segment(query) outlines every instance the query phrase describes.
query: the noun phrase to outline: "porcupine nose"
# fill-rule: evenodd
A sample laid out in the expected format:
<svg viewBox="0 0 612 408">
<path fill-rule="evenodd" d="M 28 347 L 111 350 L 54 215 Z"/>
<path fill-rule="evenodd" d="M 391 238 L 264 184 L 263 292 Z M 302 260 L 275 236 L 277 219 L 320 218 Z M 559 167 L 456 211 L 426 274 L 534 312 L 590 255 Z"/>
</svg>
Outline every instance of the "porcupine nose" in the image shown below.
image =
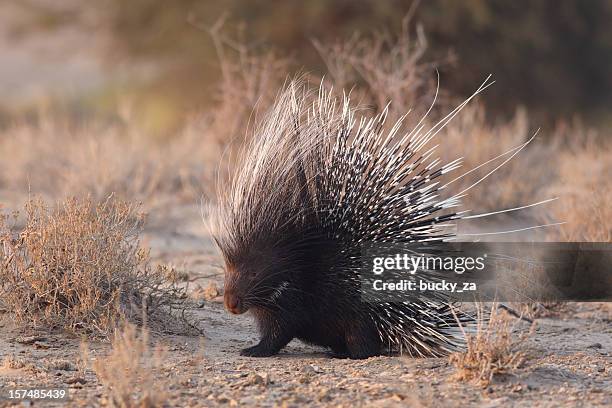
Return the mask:
<svg viewBox="0 0 612 408">
<path fill-rule="evenodd" d="M 226 292 L 224 296 L 224 303 L 227 310 L 234 314 L 240 314 L 244 312 L 242 305 L 242 301 L 241 301 L 240 297 L 230 292 Z"/>
</svg>

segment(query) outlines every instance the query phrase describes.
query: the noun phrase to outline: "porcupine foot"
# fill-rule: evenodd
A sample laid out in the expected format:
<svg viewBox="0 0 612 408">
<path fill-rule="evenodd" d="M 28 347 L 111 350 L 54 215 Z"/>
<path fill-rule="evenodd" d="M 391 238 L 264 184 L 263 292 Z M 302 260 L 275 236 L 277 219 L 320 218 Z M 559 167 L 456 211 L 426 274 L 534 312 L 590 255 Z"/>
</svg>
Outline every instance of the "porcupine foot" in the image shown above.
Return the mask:
<svg viewBox="0 0 612 408">
<path fill-rule="evenodd" d="M 253 346 L 246 348 L 242 349 L 240 353 L 241 356 L 256 357 L 268 357 L 276 354 L 292 340 L 292 336 L 284 335 L 286 336 L 278 337 L 264 336 L 259 343 Z"/>
<path fill-rule="evenodd" d="M 240 355 L 251 357 L 268 357 L 276 354 L 290 342 L 294 337 L 293 332 L 286 327 L 282 328 L 275 319 L 269 316 L 262 315 L 258 315 L 257 318 L 262 336 L 260 342 L 253 346 L 241 350 Z"/>
<path fill-rule="evenodd" d="M 344 359 L 349 358 L 349 354 L 347 349 L 345 345 L 338 345 L 336 346 L 331 346 L 331 350 L 326 353 L 330 358 L 339 359 Z"/>
<path fill-rule="evenodd" d="M 240 356 L 255 357 L 268 357 L 277 354 L 279 350 L 275 350 L 262 343 L 258 343 L 257 345 L 242 349 L 240 352 Z"/>
</svg>

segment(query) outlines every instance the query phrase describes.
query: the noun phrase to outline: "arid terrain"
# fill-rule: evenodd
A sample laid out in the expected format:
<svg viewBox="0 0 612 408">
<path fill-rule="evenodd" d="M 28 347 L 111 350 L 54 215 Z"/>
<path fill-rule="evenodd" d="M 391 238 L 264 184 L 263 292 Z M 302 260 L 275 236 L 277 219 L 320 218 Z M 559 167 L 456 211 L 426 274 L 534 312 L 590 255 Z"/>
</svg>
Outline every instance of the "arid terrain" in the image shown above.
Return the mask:
<svg viewBox="0 0 612 408">
<path fill-rule="evenodd" d="M 279 356 L 259 359 L 239 357 L 238 350 L 256 341 L 257 333 L 248 315 L 234 316 L 226 312 L 214 288 L 222 292 L 222 276 L 218 267 L 221 261 L 213 246 L 201 217 L 199 204 L 174 208 L 162 217 L 151 219 L 143 240 L 151 247 L 154 260 L 172 264 L 189 275 L 193 303 L 191 311 L 203 330 L 203 334 L 183 336 L 151 332 L 151 342 L 163 346 L 165 353 L 153 375 L 157 387 L 167 406 L 406 406 L 521 406 L 525 407 L 588 406 L 610 406 L 612 402 L 612 305 L 603 303 L 576 303 L 561 305 L 536 319 L 537 329 L 521 347 L 526 352 L 526 359 L 519 369 L 496 376 L 490 385 L 484 387 L 455 380 L 456 370 L 446 358 L 378 357 L 360 361 L 331 358 L 326 351 L 294 341 Z M 10 317 L 5 314 L 1 324 L 0 353 L 5 363 L 0 370 L 0 388 L 41 386 L 69 388 L 71 406 L 98 406 L 107 404 L 107 394 L 90 367 L 85 368 L 82 363 L 81 338 L 64 333 L 13 327 Z M 94 342 L 88 344 L 90 360 L 103 359 L 110 349 L 108 342 Z M 528 331 L 530 325 L 526 322 L 517 322 L 517 331 Z M 42 402 L 33 406 L 63 406 L 67 403 Z M 0 406 L 12 406 L 11 402 L 2 399 Z M 116 372 L 117 381 L 121 381 L 122 372 Z M 126 386 L 143 386 L 137 382 Z"/>
<path fill-rule="evenodd" d="M 154 10 L 165 33 L 168 21 L 195 31 L 198 43 L 149 34 L 148 14 L 137 8 L 130 14 L 116 9 L 125 22 L 108 27 L 131 28 L 144 15 L 144 44 L 155 38 L 173 51 L 178 42 L 192 54 L 205 36 L 211 49 L 205 55 L 206 69 L 216 72 L 202 89 L 193 70 L 181 71 L 170 53 L 159 64 L 114 64 L 125 38 L 104 28 L 110 22 L 83 12 L 84 25 L 16 40 L 20 31 L 0 28 L 0 48 L 12 63 L 0 66 L 1 90 L 15 94 L 0 121 L 0 406 L 157 407 L 276 406 L 391 407 L 395 406 L 568 407 L 612 406 L 612 303 L 511 304 L 514 314 L 496 308 L 497 322 L 473 335 L 466 351 L 442 358 L 378 357 L 361 360 L 335 359 L 325 350 L 293 341 L 279 355 L 268 358 L 242 358 L 238 352 L 259 339 L 250 315 L 230 315 L 223 307 L 223 260 L 211 238 L 209 211 L 239 165 L 240 152 L 259 132 L 258 126 L 288 78 L 300 76 L 315 95 L 319 85 L 339 101 L 350 92 L 357 114 L 372 115 L 387 109 L 386 132 L 409 111 L 399 129 L 406 134 L 417 125 L 426 132 L 469 97 L 470 93 L 450 94 L 443 83 L 453 58 L 430 52 L 424 29 L 405 16 L 397 32 L 354 30 L 354 35 L 330 43 L 307 40 L 324 67 L 316 71 L 267 45 L 252 47 L 225 27 L 225 16 L 210 25 L 186 19 L 183 9 L 165 19 L 166 2 Z M 587 119 L 569 115 L 552 116 L 544 125 L 534 118 L 549 115 L 545 105 L 536 114 L 521 106 L 501 112 L 488 107 L 504 105 L 515 84 L 508 81 L 493 85 L 467 105 L 425 148 L 438 146 L 434 156 L 446 164 L 462 157 L 460 173 L 441 176 L 457 177 L 453 193 L 470 190 L 461 203 L 473 214 L 514 212 L 460 222 L 459 231 L 477 239 L 564 242 L 612 242 L 612 147 L 608 126 L 591 127 Z M 69 389 L 68 401 L 10 401 L 8 389 L 42 388 Z M 183 81 L 154 86 L 141 94 L 130 94 L 158 72 Z M 207 94 L 208 105 L 192 106 L 182 98 L 194 89 Z M 73 87 L 80 96 L 69 103 L 48 95 Z M 489 72 L 469 73 L 478 79 L 460 87 L 474 91 Z M 98 40 L 110 41 L 111 53 L 101 53 L 91 39 L 93 33 Z M 181 304 L 172 314 L 152 301 L 157 301 Z M 39 19 L 42 25 L 62 24 L 80 13 L 58 20 Z M 40 95 L 41 101 L 21 107 L 21 100 Z M 113 87 L 123 76 L 134 85 Z M 465 70 L 456 72 L 455 82 L 463 82 Z M 564 80 L 550 75 L 555 89 Z M 7 14 L 0 21 L 14 20 L 19 14 Z M 496 236 L 496 231 L 526 231 Z M 533 64 L 512 59 L 509 65 Z M 520 155 L 498 166 L 520 149 Z M 180 102 L 167 103 L 168 93 Z M 146 213 L 146 223 L 141 224 L 140 211 Z"/>
</svg>

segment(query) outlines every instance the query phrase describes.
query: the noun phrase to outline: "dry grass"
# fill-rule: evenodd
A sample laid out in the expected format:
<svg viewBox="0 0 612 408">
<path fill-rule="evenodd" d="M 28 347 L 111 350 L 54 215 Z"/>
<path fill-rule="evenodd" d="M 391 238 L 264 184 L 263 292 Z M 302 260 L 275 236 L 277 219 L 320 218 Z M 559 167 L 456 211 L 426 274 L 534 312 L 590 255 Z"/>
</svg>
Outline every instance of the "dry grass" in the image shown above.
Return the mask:
<svg viewBox="0 0 612 408">
<path fill-rule="evenodd" d="M 25 367 L 26 363 L 23 359 L 19 358 L 14 355 L 8 355 L 4 357 L 1 367 L 5 369 L 20 369 Z"/>
<path fill-rule="evenodd" d="M 121 318 L 135 319 L 144 306 L 150 315 L 181 304 L 182 291 L 172 282 L 168 281 L 168 271 L 163 267 L 154 268 L 150 265 L 147 251 L 139 247 L 139 236 L 143 223 L 143 216 L 134 205 L 110 198 L 96 205 L 91 199 L 69 199 L 50 210 L 41 199 L 31 199 L 25 207 L 26 225 L 15 236 L 11 230 L 6 216 L 0 219 L 0 300 L 6 309 L 13 313 L 17 322 L 30 326 L 40 324 L 104 336 L 109 334 Z"/>
<path fill-rule="evenodd" d="M 112 193 L 121 199 L 144 202 L 148 210 L 169 202 L 193 202 L 203 197 L 212 198 L 212 188 L 219 172 L 226 172 L 219 162 L 229 146 L 242 143 L 257 110 L 265 110 L 287 77 L 289 61 L 270 52 L 258 52 L 225 35 L 219 24 L 209 30 L 218 50 L 222 79 L 214 93 L 215 103 L 210 110 L 189 117 L 180 131 L 162 140 L 154 137 L 138 126 L 132 103 L 128 100 L 122 101 L 112 122 L 92 120 L 83 125 L 41 113 L 37 122 L 18 122 L 0 133 L 0 200 L 11 200 L 11 204 L 18 202 L 31 191 L 52 199 L 89 195 L 96 201 L 102 201 Z"/>
<path fill-rule="evenodd" d="M 560 175 L 549 188 L 551 194 L 559 195 L 562 199 L 552 210 L 552 217 L 566 222 L 555 235 L 551 235 L 550 239 L 572 242 L 612 242 L 612 184 L 609 179 L 612 172 L 612 145 L 599 135 L 588 134 L 583 130 L 574 128 L 565 130 L 561 135 L 566 142 L 568 147 L 558 152 L 556 160 Z M 571 137 L 574 142 L 567 142 Z"/>
<path fill-rule="evenodd" d="M 102 201 L 112 193 L 124 199 L 135 200 L 144 200 L 153 208 L 157 197 L 172 196 L 175 200 L 192 199 L 208 193 L 205 188 L 213 177 L 211 168 L 205 166 L 206 156 L 194 154 L 200 150 L 200 129 L 195 123 L 171 141 L 160 141 L 152 140 L 132 126 L 93 124 L 87 126 L 65 123 L 60 119 L 45 118 L 41 123 L 16 125 L 5 132 L 0 143 L 0 155 L 11 159 L 0 162 L 0 188 L 22 193 L 31 191 L 56 199 L 72 196 L 89 195 L 97 201 Z"/>
<path fill-rule="evenodd" d="M 457 352 L 450 355 L 449 360 L 456 370 L 455 379 L 459 381 L 468 381 L 484 387 L 488 386 L 496 375 L 510 372 L 520 367 L 523 363 L 526 356 L 522 348 L 526 339 L 535 329 L 534 324 L 528 333 L 516 334 L 517 319 L 512 322 L 511 318 L 499 310 L 496 304 L 492 304 L 490 311 L 486 311 L 481 304 L 478 309 L 478 321 L 474 333 L 463 332 L 466 338 L 466 351 Z"/>
<path fill-rule="evenodd" d="M 227 16 L 222 16 L 212 27 L 199 27 L 210 35 L 216 50 L 221 76 L 220 84 L 217 90 L 215 105 L 210 114 L 210 133 L 214 142 L 218 145 L 226 147 L 232 143 L 242 143 L 252 122 L 253 117 L 259 109 L 265 110 L 273 101 L 280 87 L 287 78 L 291 63 L 289 58 L 280 56 L 270 49 L 257 49 L 249 45 L 244 38 L 244 33 L 239 29 L 235 36 L 229 35 L 229 30 L 225 25 Z"/>
<path fill-rule="evenodd" d="M 401 30 L 396 33 L 379 31 L 367 36 L 356 34 L 347 40 L 340 40 L 330 44 L 314 40 L 314 45 L 325 63 L 334 86 L 339 89 L 350 89 L 354 99 L 363 104 L 379 111 L 391 100 L 389 117 L 393 122 L 410 110 L 414 112 L 412 116 L 417 117 L 424 113 L 431 103 L 436 92 L 436 79 L 435 68 L 441 62 L 428 60 L 426 56 L 427 42 L 423 28 L 418 25 L 415 30 L 410 23 L 411 15 L 407 15 L 403 21 Z"/>
<path fill-rule="evenodd" d="M 158 204 L 196 201 L 202 197 L 212 200 L 216 178 L 227 174 L 234 164 L 232 152 L 240 147 L 260 112 L 267 109 L 291 70 L 291 60 L 266 49 L 251 47 L 242 40 L 230 37 L 222 19 L 211 27 L 200 27 L 210 34 L 217 50 L 221 74 L 214 107 L 188 121 L 184 129 L 166 140 L 154 140 L 137 127 L 128 103 L 118 109 L 119 124 L 74 125 L 57 118 L 47 118 L 37 123 L 16 123 L 0 136 L 0 198 L 16 203 L 30 191 L 53 199 L 88 194 L 100 202 L 112 193 L 126 200 L 143 201 L 148 209 L 156 210 Z M 464 199 L 465 207 L 477 213 L 523 205 L 557 196 L 561 198 L 558 203 L 514 213 L 505 223 L 537 224 L 540 220 L 569 222 L 562 231 L 552 230 L 548 238 L 556 240 L 587 240 L 610 241 L 611 232 L 608 199 L 612 193 L 605 175 L 610 173 L 610 145 L 602 136 L 599 143 L 590 142 L 589 132 L 581 124 L 561 125 L 556 129 L 542 129 L 537 139 L 516 157 L 478 186 Z M 330 44 L 314 42 L 327 66 L 326 79 L 340 93 L 342 88 L 351 91 L 353 99 L 378 112 L 391 100 L 390 118 L 412 111 L 405 121 L 408 127 L 418 121 L 431 102 L 436 89 L 435 67 L 441 62 L 427 59 L 427 42 L 422 29 L 413 27 L 408 16 L 400 32 L 359 35 Z M 530 122 L 527 111 L 519 110 L 511 120 L 492 123 L 487 118 L 484 106 L 489 98 L 503 97 L 497 85 L 465 109 L 431 142 L 440 144 L 437 150 L 443 160 L 465 157 L 464 172 L 525 142 L 538 127 Z M 425 126 L 430 126 L 466 95 L 440 97 Z M 458 192 L 483 177 L 501 161 L 479 169 L 452 186 Z M 309 73 L 311 83 L 318 84 L 321 78 Z"/>
<path fill-rule="evenodd" d="M 96 360 L 93 365 L 93 369 L 99 380 L 103 385 L 106 391 L 109 405 L 118 408 L 131 408 L 135 407 L 150 408 L 164 406 L 167 397 L 164 387 L 164 381 L 159 378 L 155 372 L 163 363 L 165 352 L 161 347 L 152 348 L 150 344 L 149 333 L 145 326 L 140 329 L 128 323 L 120 330 L 116 330 L 112 339 L 112 349 L 109 355 L 104 358 Z"/>
</svg>

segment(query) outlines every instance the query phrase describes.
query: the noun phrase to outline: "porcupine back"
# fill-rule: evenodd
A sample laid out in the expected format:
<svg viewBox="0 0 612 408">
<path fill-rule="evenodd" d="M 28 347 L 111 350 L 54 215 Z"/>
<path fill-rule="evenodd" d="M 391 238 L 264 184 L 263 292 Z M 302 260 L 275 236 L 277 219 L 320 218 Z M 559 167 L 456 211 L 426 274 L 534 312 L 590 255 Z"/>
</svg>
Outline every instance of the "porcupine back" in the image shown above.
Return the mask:
<svg viewBox="0 0 612 408">
<path fill-rule="evenodd" d="M 245 148 L 230 186 L 220 198 L 219 212 L 212 218 L 217 222 L 215 239 L 233 273 L 226 275 L 226 290 L 253 270 L 252 290 L 247 290 L 243 300 L 265 330 L 282 330 L 282 325 L 294 325 L 296 337 L 342 352 L 342 337 L 335 332 L 345 332 L 349 326 L 363 322 L 372 327 L 382 348 L 422 356 L 437 356 L 453 351 L 463 342 L 458 327 L 458 320 L 468 321 L 470 316 L 452 313 L 448 298 L 441 292 L 432 292 L 426 299 L 420 296 L 405 302 L 362 302 L 359 276 L 361 245 L 365 243 L 405 243 L 442 241 L 454 235 L 455 221 L 463 214 L 455 211 L 463 193 L 447 194 L 448 184 L 439 183 L 442 176 L 460 167 L 461 159 L 443 164 L 428 143 L 473 97 L 490 85 L 487 79 L 474 94 L 434 126 L 425 128 L 425 116 L 409 131 L 403 130 L 403 117 L 392 126 L 385 126 L 388 109 L 370 117 L 360 116 L 345 95 L 340 102 L 321 86 L 316 96 L 300 81 L 291 82 L 279 96 L 273 108 L 255 131 L 255 136 Z M 266 291 L 263 282 L 276 282 Z M 273 275 L 283 277 L 274 281 Z"/>
</svg>

